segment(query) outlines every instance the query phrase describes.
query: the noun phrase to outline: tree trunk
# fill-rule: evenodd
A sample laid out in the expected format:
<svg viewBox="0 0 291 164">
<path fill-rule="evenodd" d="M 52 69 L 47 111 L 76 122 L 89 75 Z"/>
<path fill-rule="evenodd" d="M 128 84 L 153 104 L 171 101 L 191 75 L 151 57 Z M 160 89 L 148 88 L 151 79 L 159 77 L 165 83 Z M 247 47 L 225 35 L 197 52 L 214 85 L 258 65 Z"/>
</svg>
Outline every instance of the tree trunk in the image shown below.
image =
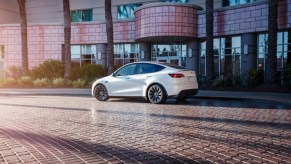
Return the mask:
<svg viewBox="0 0 291 164">
<path fill-rule="evenodd" d="M 17 0 L 19 8 L 20 15 L 21 27 L 21 34 L 22 52 L 22 70 L 23 75 L 27 75 L 28 73 L 29 68 L 28 59 L 28 54 L 27 37 L 27 24 L 26 7 L 26 0 Z"/>
<path fill-rule="evenodd" d="M 105 16 L 106 24 L 107 42 L 107 61 L 108 74 L 112 74 L 114 71 L 114 57 L 113 40 L 113 24 L 112 19 L 111 4 L 111 0 L 105 0 Z"/>
<path fill-rule="evenodd" d="M 278 1 L 276 0 L 268 0 L 268 45 L 268 51 L 266 61 L 265 84 L 275 84 L 276 80 L 276 76 L 277 58 L 277 36 L 278 24 L 277 20 L 278 16 Z"/>
<path fill-rule="evenodd" d="M 213 0 L 206 0 L 206 74 L 207 82 L 210 83 L 215 79 L 214 62 L 214 58 L 213 53 L 214 55 L 213 46 Z"/>
<path fill-rule="evenodd" d="M 63 0 L 63 4 L 64 20 L 64 55 L 64 78 L 67 79 L 68 79 L 71 66 L 71 24 L 70 7 L 70 1 L 68 0 Z"/>
</svg>

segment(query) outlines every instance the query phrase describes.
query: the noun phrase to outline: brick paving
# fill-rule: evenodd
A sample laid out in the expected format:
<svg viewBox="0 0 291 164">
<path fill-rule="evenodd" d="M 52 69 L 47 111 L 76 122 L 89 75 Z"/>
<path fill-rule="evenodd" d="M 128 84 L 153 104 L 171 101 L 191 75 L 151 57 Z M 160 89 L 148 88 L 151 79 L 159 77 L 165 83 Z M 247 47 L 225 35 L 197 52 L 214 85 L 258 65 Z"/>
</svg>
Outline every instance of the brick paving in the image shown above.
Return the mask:
<svg viewBox="0 0 291 164">
<path fill-rule="evenodd" d="M 257 101 L 238 99 L 227 100 L 223 99 L 196 99 L 183 103 L 178 103 L 169 100 L 167 104 L 157 105 L 147 103 L 142 100 L 114 99 L 107 102 L 99 102 L 90 97 L 12 95 L 10 96 L 0 96 L 0 163 L 136 163 L 291 163 L 291 108 L 290 104 L 259 100 Z"/>
</svg>

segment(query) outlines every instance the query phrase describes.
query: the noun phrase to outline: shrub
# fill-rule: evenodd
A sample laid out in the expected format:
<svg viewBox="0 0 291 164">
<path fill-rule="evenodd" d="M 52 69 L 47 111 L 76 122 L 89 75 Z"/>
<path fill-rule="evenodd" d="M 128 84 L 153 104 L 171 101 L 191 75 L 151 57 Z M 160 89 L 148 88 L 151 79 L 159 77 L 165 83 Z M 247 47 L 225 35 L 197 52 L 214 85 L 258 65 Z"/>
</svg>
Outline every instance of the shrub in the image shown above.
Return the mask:
<svg viewBox="0 0 291 164">
<path fill-rule="evenodd" d="M 7 71 L 5 72 L 5 76 L 6 78 L 19 79 L 21 77 L 22 77 L 23 74 L 22 69 L 21 67 L 11 66 L 13 67 L 9 67 Z"/>
<path fill-rule="evenodd" d="M 79 79 L 72 81 L 72 86 L 75 88 L 81 88 L 86 86 L 86 81 L 83 79 Z"/>
<path fill-rule="evenodd" d="M 64 67 L 62 62 L 61 61 L 53 60 L 49 60 L 45 61 L 41 64 L 34 68 L 30 71 L 30 76 L 34 79 L 40 79 L 45 78 L 51 80 L 53 80 L 55 78 L 63 77 L 64 73 Z"/>
<path fill-rule="evenodd" d="M 66 82 L 64 78 L 58 77 L 60 78 L 57 78 L 53 79 L 53 86 L 56 87 L 62 87 L 66 86 Z"/>
<path fill-rule="evenodd" d="M 51 85 L 51 83 L 49 79 L 45 78 L 40 78 L 42 79 L 37 79 L 32 83 L 37 87 L 50 87 Z"/>
<path fill-rule="evenodd" d="M 18 80 L 19 85 L 24 86 L 32 86 L 33 84 L 33 83 L 30 77 L 28 76 L 23 76 L 19 79 Z"/>
<path fill-rule="evenodd" d="M 113 68 L 114 70 L 115 71 L 124 65 L 120 64 L 115 64 Z"/>
<path fill-rule="evenodd" d="M 222 74 L 222 76 L 215 79 L 212 85 L 215 87 L 226 87 L 228 83 L 227 81 L 227 77 L 226 79 Z"/>
<path fill-rule="evenodd" d="M 245 79 L 245 85 L 249 87 L 254 87 L 258 86 L 262 84 L 264 79 L 264 75 L 263 70 L 260 69 L 260 70 L 253 69 L 249 71 L 245 76 L 246 76 Z"/>
<path fill-rule="evenodd" d="M 18 83 L 16 79 L 8 77 L 9 78 L 4 78 L 0 80 L 0 86 L 3 87 L 18 86 Z"/>
<path fill-rule="evenodd" d="M 201 84 L 206 83 L 206 77 L 203 75 L 198 75 L 197 77 L 197 81 L 199 85 L 203 85 Z"/>
<path fill-rule="evenodd" d="M 243 86 L 243 80 L 242 80 L 240 75 L 235 75 L 234 77 L 234 81 L 233 86 L 235 87 L 239 87 Z"/>
<path fill-rule="evenodd" d="M 87 65 L 77 66 L 72 66 L 72 67 L 69 74 L 69 79 L 74 81 L 75 80 L 82 79 L 86 81 L 86 83 L 90 82 L 97 78 L 103 77 L 107 75 L 107 69 L 103 65 L 95 64 L 85 64 Z"/>
</svg>

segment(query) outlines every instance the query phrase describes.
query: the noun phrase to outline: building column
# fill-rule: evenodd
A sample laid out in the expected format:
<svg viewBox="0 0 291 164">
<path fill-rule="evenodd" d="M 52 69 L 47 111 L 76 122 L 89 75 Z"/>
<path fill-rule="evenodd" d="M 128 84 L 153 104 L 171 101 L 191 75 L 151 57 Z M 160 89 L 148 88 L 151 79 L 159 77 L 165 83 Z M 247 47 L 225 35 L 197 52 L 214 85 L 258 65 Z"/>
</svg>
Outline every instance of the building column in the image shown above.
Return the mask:
<svg viewBox="0 0 291 164">
<path fill-rule="evenodd" d="M 257 34 L 255 33 L 249 33 L 245 34 L 242 34 L 241 37 L 242 55 L 241 53 L 241 73 L 242 77 L 244 75 L 252 69 L 257 69 Z"/>
<path fill-rule="evenodd" d="M 145 43 L 139 43 L 140 46 L 139 47 L 140 49 L 141 61 L 151 61 L 151 43 L 147 43 L 143 42 Z"/>
<path fill-rule="evenodd" d="M 97 52 L 96 56 L 97 54 L 96 59 L 96 64 L 100 64 L 106 66 L 107 68 L 107 44 L 97 44 L 96 47 L 96 52 Z"/>
<path fill-rule="evenodd" d="M 193 40 L 187 43 L 187 49 L 186 66 L 187 68 L 192 70 L 196 71 L 196 74 L 200 73 L 199 72 L 199 57 L 200 59 L 199 52 L 199 41 L 197 40 Z"/>
</svg>

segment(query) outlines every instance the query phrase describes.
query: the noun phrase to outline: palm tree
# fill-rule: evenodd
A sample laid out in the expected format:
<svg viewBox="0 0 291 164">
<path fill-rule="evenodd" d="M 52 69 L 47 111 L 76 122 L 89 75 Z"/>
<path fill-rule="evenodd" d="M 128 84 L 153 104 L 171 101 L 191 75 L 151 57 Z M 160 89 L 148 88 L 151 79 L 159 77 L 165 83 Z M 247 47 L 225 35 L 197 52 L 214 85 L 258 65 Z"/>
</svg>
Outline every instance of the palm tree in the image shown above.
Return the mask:
<svg viewBox="0 0 291 164">
<path fill-rule="evenodd" d="M 70 1 L 68 0 L 63 0 L 63 4 L 64 20 L 64 55 L 64 78 L 67 79 L 69 75 L 69 73 L 71 66 L 71 24 L 70 7 Z"/>
<path fill-rule="evenodd" d="M 21 27 L 21 34 L 22 52 L 22 70 L 24 75 L 27 75 L 28 73 L 29 64 L 28 63 L 28 54 L 27 37 L 27 24 L 26 7 L 26 0 L 17 0 L 19 8 L 20 15 Z"/>
<path fill-rule="evenodd" d="M 265 84 L 275 84 L 276 80 L 276 76 L 277 58 L 277 39 L 278 21 L 277 22 L 278 14 L 278 0 L 268 0 L 268 52 L 266 60 L 265 80 Z"/>
<path fill-rule="evenodd" d="M 107 60 L 108 74 L 110 74 L 114 72 L 114 58 L 113 41 L 113 24 L 112 19 L 111 4 L 111 0 L 105 0 L 105 16 L 106 24 L 107 42 Z"/>
<path fill-rule="evenodd" d="M 206 0 L 206 75 L 207 83 L 211 83 L 215 78 L 214 65 L 214 60 L 213 53 L 214 55 L 213 46 L 213 0 Z"/>
</svg>

